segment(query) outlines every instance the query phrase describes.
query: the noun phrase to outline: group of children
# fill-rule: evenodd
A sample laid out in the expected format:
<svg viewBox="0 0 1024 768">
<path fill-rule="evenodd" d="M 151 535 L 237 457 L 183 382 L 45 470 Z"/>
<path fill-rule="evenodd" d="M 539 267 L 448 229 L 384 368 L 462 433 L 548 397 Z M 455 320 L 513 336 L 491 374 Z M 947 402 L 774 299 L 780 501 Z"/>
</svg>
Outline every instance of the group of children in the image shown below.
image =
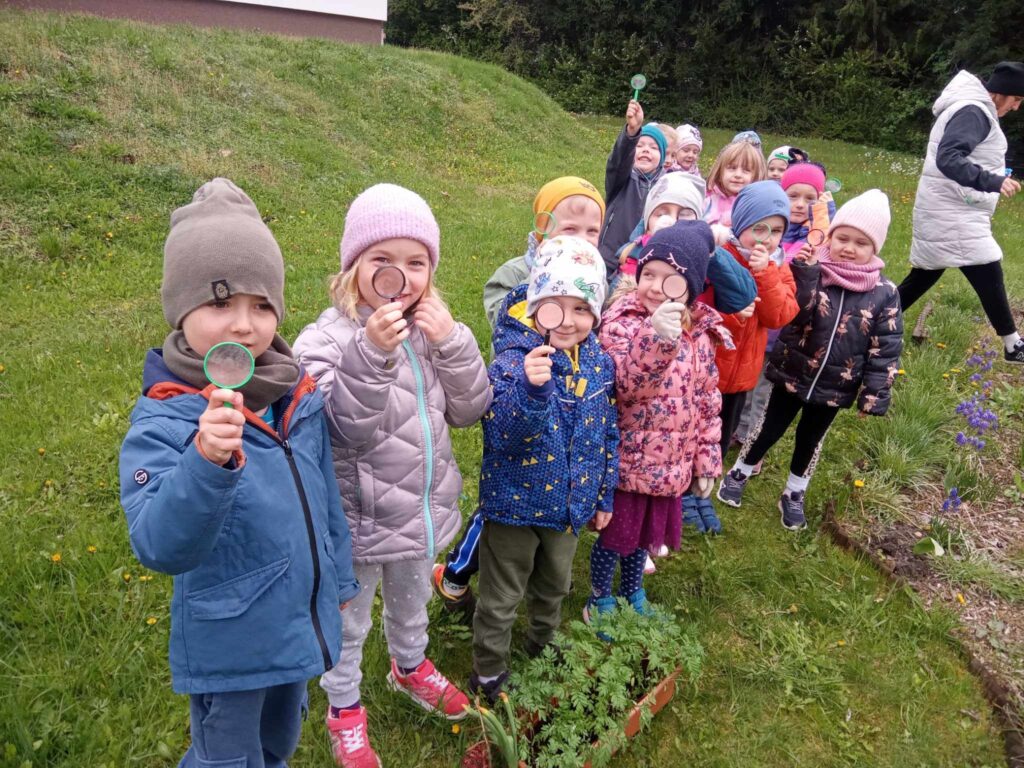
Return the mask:
<svg viewBox="0 0 1024 768">
<path fill-rule="evenodd" d="M 710 498 L 749 395 L 761 391 L 764 406 L 753 413 L 738 456 L 718 487 L 717 499 L 735 507 L 766 453 L 800 413 L 790 474 L 778 505 L 785 528 L 805 528 L 803 497 L 826 431 L 838 412 L 857 400 L 860 414 L 885 414 L 901 348 L 902 328 L 896 288 L 879 273 L 890 212 L 885 194 L 871 189 L 834 212 L 824 194 L 824 172 L 797 150 L 782 148 L 765 159 L 753 133 L 742 134 L 720 152 L 705 183 L 697 167 L 703 138 L 693 125 L 667 131 L 648 123 L 634 100 L 608 161 L 605 196 L 582 177 L 559 177 L 540 188 L 525 253 L 503 264 L 484 287 L 484 306 L 493 331 L 493 359 L 488 369 L 469 329 L 454 319 L 433 284 L 440 259 L 440 232 L 427 202 L 409 189 L 380 183 L 359 194 L 347 211 L 329 309 L 299 334 L 293 349 L 276 333 L 284 314 L 284 268 L 280 249 L 248 196 L 227 179 L 213 179 L 173 214 L 164 252 L 163 307 L 171 332 L 146 358 L 142 389 L 120 457 L 121 491 L 133 549 L 145 566 L 174 575 L 170 653 L 173 689 L 190 695 L 192 742 L 181 766 L 283 766 L 297 746 L 309 677 L 319 674 L 330 704 L 326 719 L 335 760 L 347 768 L 379 767 L 360 693 L 362 653 L 379 584 L 390 664 L 386 682 L 424 708 L 454 721 L 466 716 L 470 699 L 425 657 L 431 591 L 473 620 L 472 692 L 494 701 L 506 685 L 513 622 L 524 598 L 527 609 L 526 653 L 537 655 L 558 630 L 581 530 L 595 530 L 585 619 L 615 610 L 614 575 L 625 610 L 654 613 L 642 583 L 655 557 L 679 548 L 684 522 L 714 533 L 722 527 Z M 442 563 L 434 563 L 459 534 L 460 477 L 448 430 L 481 421 L 484 441 L 477 508 Z M 203 356 L 223 340 L 242 344 L 256 360 L 253 376 L 236 391 L 207 383 Z M 384 291 L 382 276 L 397 269 L 403 279 Z M 468 584 L 478 572 L 478 598 Z"/>
</svg>

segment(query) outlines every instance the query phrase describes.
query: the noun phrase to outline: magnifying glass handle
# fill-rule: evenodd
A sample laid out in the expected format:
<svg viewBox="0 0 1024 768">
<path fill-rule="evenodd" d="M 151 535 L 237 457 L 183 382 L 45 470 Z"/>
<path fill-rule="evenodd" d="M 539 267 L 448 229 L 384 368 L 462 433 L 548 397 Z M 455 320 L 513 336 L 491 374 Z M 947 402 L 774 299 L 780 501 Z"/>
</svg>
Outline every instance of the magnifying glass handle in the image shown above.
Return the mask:
<svg viewBox="0 0 1024 768">
<path fill-rule="evenodd" d="M 222 403 L 222 407 L 234 410 L 234 406 L 231 403 L 227 402 Z"/>
<path fill-rule="evenodd" d="M 550 337 L 551 333 L 550 331 L 546 331 L 544 337 L 544 345 L 549 347 L 550 343 Z"/>
<path fill-rule="evenodd" d="M 633 99 L 636 100 L 638 100 L 639 93 L 639 89 L 635 89 L 634 91 L 634 95 Z"/>
</svg>

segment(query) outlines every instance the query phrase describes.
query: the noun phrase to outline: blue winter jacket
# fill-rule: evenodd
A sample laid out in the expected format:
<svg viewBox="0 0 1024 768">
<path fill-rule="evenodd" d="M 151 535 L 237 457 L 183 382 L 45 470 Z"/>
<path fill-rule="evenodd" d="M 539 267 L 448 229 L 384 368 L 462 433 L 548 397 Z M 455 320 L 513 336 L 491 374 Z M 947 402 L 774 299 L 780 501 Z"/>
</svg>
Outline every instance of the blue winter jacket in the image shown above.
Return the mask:
<svg viewBox="0 0 1024 768">
<path fill-rule="evenodd" d="M 593 333 L 571 355 L 562 350 L 553 355 L 552 379 L 541 389 L 528 383 L 523 371 L 524 356 L 544 340 L 526 315 L 526 285 L 520 285 L 508 295 L 500 313 L 493 339 L 495 358 L 488 371 L 495 397 L 483 420 L 484 447 L 479 492 L 480 508 L 486 519 L 509 525 L 544 527 L 576 533 L 599 511 L 612 512 L 613 495 L 618 483 L 618 431 L 614 392 L 614 367 Z"/>
<path fill-rule="evenodd" d="M 201 392 L 176 378 L 166 367 L 160 350 L 150 350 L 145 361 L 142 396 L 135 405 L 120 457 L 121 500 L 127 517 L 131 546 L 145 567 L 174 575 L 170 638 L 170 659 L 173 689 L 179 693 L 210 693 L 254 689 L 307 680 L 336 664 L 342 635 L 339 606 L 360 591 L 352 570 L 349 531 L 340 503 L 321 397 L 308 375 L 275 405 L 277 432 L 247 409 L 243 439 L 244 460 L 221 467 L 202 457 L 194 444 L 199 418 L 207 407 L 209 387 Z"/>
</svg>

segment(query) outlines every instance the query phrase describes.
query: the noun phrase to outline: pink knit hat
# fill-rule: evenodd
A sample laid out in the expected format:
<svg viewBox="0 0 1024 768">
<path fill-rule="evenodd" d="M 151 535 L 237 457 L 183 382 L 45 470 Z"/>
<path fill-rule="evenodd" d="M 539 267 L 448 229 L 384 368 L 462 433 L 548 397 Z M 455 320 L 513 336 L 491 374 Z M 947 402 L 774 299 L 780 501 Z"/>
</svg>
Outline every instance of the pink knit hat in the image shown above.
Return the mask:
<svg viewBox="0 0 1024 768">
<path fill-rule="evenodd" d="M 439 227 L 426 201 L 416 193 L 398 185 L 382 183 L 366 189 L 353 201 L 347 213 L 340 246 L 342 272 L 349 270 L 363 252 L 376 243 L 393 238 L 409 238 L 423 243 L 428 250 L 432 268 L 436 269 L 439 257 Z"/>
<path fill-rule="evenodd" d="M 888 197 L 880 189 L 871 189 L 858 196 L 853 198 L 840 208 L 832 220 L 829 230 L 829 236 L 839 226 L 849 226 L 862 232 L 872 240 L 876 254 L 880 253 L 885 242 L 891 218 Z"/>
<path fill-rule="evenodd" d="M 819 195 L 824 192 L 825 178 L 825 172 L 817 165 L 809 162 L 791 163 L 780 179 L 781 186 L 785 191 L 794 184 L 800 183 L 809 185 L 816 189 Z"/>
</svg>

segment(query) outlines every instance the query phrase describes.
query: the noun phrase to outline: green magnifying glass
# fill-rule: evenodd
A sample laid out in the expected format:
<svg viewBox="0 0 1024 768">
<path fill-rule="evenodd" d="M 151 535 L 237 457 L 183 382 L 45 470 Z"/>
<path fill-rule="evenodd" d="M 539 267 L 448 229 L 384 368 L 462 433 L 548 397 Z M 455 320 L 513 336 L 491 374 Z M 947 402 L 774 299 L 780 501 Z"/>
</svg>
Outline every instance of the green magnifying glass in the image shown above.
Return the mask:
<svg viewBox="0 0 1024 768">
<path fill-rule="evenodd" d="M 766 220 L 755 224 L 751 227 L 751 231 L 756 243 L 761 244 L 771 238 L 771 226 Z"/>
<path fill-rule="evenodd" d="M 645 88 L 647 83 L 646 77 L 642 74 L 639 73 L 632 76 L 630 80 L 630 87 L 634 89 L 634 100 L 638 100 L 639 92 Z"/>
<path fill-rule="evenodd" d="M 553 234 L 557 226 L 557 221 L 555 215 L 549 211 L 539 211 L 534 218 L 534 229 L 537 235 L 543 240 L 550 238 Z"/>
<path fill-rule="evenodd" d="M 833 194 L 839 192 L 842 188 L 842 182 L 837 178 L 833 177 L 829 177 L 824 184 L 825 190 Z"/>
<path fill-rule="evenodd" d="M 255 368 L 255 359 L 247 347 L 235 342 L 222 342 L 211 347 L 204 357 L 203 367 L 206 378 L 218 388 L 233 390 L 241 388 L 252 378 Z M 225 402 L 223 407 L 234 408 L 230 403 Z"/>
</svg>

